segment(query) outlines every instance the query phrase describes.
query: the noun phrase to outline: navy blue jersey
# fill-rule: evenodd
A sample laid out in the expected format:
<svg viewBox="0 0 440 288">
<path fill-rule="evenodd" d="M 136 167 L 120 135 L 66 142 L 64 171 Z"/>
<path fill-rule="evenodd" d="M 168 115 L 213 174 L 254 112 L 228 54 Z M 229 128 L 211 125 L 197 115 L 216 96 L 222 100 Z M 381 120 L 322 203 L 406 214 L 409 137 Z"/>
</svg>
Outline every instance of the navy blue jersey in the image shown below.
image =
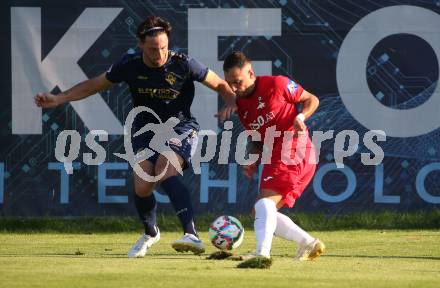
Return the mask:
<svg viewBox="0 0 440 288">
<path fill-rule="evenodd" d="M 178 118 L 182 121 L 195 121 L 190 112 L 190 107 L 193 101 L 195 89 L 194 85 L 194 81 L 203 82 L 208 72 L 208 68 L 194 59 L 184 54 L 170 51 L 167 62 L 161 67 L 157 68 L 148 67 L 143 61 L 142 56 L 142 51 L 131 54 L 127 53 L 117 62 L 112 65 L 106 74 L 106 78 L 113 83 L 126 82 L 131 92 L 134 106 L 145 106 L 151 108 L 157 113 L 163 122 L 172 117 Z M 156 122 L 151 117 L 147 120 L 144 115 L 142 122 Z M 141 115 L 146 113 L 142 113 L 137 118 Z"/>
</svg>

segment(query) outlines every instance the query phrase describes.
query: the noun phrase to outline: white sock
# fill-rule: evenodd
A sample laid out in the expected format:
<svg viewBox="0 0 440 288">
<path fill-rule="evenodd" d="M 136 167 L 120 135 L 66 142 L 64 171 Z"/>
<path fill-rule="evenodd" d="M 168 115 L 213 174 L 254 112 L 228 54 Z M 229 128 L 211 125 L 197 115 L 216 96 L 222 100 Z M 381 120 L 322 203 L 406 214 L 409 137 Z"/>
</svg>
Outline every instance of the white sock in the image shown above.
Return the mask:
<svg viewBox="0 0 440 288">
<path fill-rule="evenodd" d="M 287 216 L 277 211 L 277 218 L 275 234 L 276 236 L 290 241 L 294 241 L 300 245 L 307 245 L 313 242 L 315 239 L 309 234 L 297 225 Z"/>
<path fill-rule="evenodd" d="M 272 242 L 274 232 L 277 225 L 277 210 L 275 202 L 266 198 L 264 198 L 257 201 L 255 205 L 255 209 L 256 215 L 254 223 L 254 227 L 256 238 L 257 245 L 256 254 L 263 256 L 270 257 L 270 253 Z"/>
</svg>

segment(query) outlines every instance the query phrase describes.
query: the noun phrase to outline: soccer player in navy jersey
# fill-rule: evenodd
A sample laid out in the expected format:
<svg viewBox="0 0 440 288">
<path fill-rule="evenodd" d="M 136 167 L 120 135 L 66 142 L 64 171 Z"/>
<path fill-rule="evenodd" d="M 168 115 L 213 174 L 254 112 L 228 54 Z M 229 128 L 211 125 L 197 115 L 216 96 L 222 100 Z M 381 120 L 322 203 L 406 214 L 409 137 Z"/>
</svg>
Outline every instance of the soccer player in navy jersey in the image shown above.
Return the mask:
<svg viewBox="0 0 440 288">
<path fill-rule="evenodd" d="M 47 108 L 54 107 L 67 102 L 80 100 L 108 88 L 115 83 L 124 82 L 128 84 L 132 97 L 134 107 L 144 106 L 153 110 L 159 117 L 161 121 L 165 122 L 173 117 L 178 119 L 179 123 L 173 128 L 178 135 L 188 135 L 183 139 L 170 139 L 168 144 L 183 169 L 189 166 L 192 154 L 197 143 L 197 133 L 200 126 L 190 112 L 190 108 L 193 101 L 195 88 L 194 81 L 200 82 L 219 93 L 230 107 L 230 112 L 224 117 L 228 118 L 235 108 L 235 94 L 224 80 L 211 70 L 196 60 L 184 54 L 168 50 L 169 37 L 172 28 L 169 22 L 155 16 L 151 16 L 138 26 L 137 33 L 140 51 L 131 54 L 127 53 L 118 61 L 111 66 L 108 71 L 95 78 L 82 82 L 68 90 L 56 95 L 49 93 L 40 93 L 35 96 L 35 102 L 40 107 Z M 164 176 L 157 182 L 147 182 L 134 172 L 135 206 L 145 230 L 143 234 L 128 253 L 128 257 L 143 257 L 149 248 L 160 239 L 160 233 L 156 223 L 156 201 L 153 192 L 156 184 L 160 184 L 169 197 L 184 230 L 184 234 L 182 238 L 174 242 L 172 246 L 176 251 L 183 252 L 190 251 L 196 254 L 204 253 L 204 245 L 198 237 L 194 222 L 194 215 L 189 192 L 179 179 L 178 172 L 162 153 L 155 153 L 151 157 L 140 162 L 141 168 L 151 176 L 159 175 L 164 172 Z M 147 132 L 132 138 L 132 146 L 135 153 L 149 147 L 149 143 L 153 138 L 153 134 Z M 157 123 L 157 119 L 148 113 L 142 113 L 137 116 L 133 124 L 133 131 L 137 131 L 149 123 Z"/>
</svg>

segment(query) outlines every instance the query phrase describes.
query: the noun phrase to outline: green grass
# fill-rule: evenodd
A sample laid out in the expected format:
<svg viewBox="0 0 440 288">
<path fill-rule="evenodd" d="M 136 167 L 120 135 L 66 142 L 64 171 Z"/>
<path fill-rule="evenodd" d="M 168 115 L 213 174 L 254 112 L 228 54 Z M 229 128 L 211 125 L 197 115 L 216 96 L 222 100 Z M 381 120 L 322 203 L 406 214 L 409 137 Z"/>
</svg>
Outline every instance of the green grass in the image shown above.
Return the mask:
<svg viewBox="0 0 440 288">
<path fill-rule="evenodd" d="M 63 234 L 45 233 L 30 234 L 18 233 L 0 233 L 0 287 L 180 287 L 267 287 L 440 287 L 440 231 L 428 230 L 408 230 L 404 231 L 392 230 L 353 230 L 349 231 L 317 232 L 311 233 L 324 241 L 327 246 L 327 253 L 313 262 L 294 262 L 295 247 L 293 243 L 275 237 L 272 251 L 274 262 L 270 269 L 262 270 L 236 269 L 238 262 L 226 260 L 205 260 L 206 256 L 216 250 L 209 244 L 205 255 L 178 254 L 171 249 L 170 244 L 181 235 L 175 232 L 163 232 L 161 241 L 153 247 L 144 259 L 127 259 L 126 252 L 137 239 L 138 233 Z M 253 233 L 247 231 L 244 243 L 236 253 L 246 253 L 254 248 L 255 242 Z M 207 240 L 207 233 L 202 233 L 202 239 Z"/>
<path fill-rule="evenodd" d="M 440 208 L 426 212 L 413 212 L 407 213 L 387 211 L 383 212 L 368 212 L 328 216 L 323 214 L 297 213 L 289 215 L 296 223 L 307 230 L 324 231 L 362 229 L 440 229 Z M 38 232 L 79 233 L 90 232 L 88 233 L 101 232 L 132 232 L 140 229 L 141 225 L 138 219 L 134 217 L 87 217 L 65 218 L 11 218 L 5 217 L 0 219 L 0 232 L 17 232 L 21 233 Z M 173 215 L 158 214 L 158 224 L 162 231 L 180 231 L 180 225 L 178 219 Z M 208 227 L 211 222 L 219 215 L 207 214 L 197 216 L 197 227 Z M 242 222 L 245 228 L 253 229 L 253 220 L 250 215 L 234 215 Z"/>
</svg>

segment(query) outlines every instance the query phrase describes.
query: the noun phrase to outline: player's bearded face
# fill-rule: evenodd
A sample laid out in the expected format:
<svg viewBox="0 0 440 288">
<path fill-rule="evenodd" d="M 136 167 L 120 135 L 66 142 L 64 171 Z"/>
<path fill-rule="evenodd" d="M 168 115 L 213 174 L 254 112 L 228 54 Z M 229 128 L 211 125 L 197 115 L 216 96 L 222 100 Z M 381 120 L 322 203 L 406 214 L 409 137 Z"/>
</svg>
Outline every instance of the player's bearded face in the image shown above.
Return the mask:
<svg viewBox="0 0 440 288">
<path fill-rule="evenodd" d="M 225 79 L 237 96 L 244 97 L 248 95 L 252 92 L 253 86 L 255 82 L 255 77 L 254 73 L 250 64 L 248 64 L 241 68 L 237 67 L 232 68 L 225 72 Z"/>
<path fill-rule="evenodd" d="M 161 33 L 154 36 L 147 36 L 144 40 L 139 43 L 139 46 L 143 51 L 144 62 L 151 67 L 159 67 L 165 64 L 167 60 L 168 56 L 168 37 L 166 33 Z"/>
</svg>

